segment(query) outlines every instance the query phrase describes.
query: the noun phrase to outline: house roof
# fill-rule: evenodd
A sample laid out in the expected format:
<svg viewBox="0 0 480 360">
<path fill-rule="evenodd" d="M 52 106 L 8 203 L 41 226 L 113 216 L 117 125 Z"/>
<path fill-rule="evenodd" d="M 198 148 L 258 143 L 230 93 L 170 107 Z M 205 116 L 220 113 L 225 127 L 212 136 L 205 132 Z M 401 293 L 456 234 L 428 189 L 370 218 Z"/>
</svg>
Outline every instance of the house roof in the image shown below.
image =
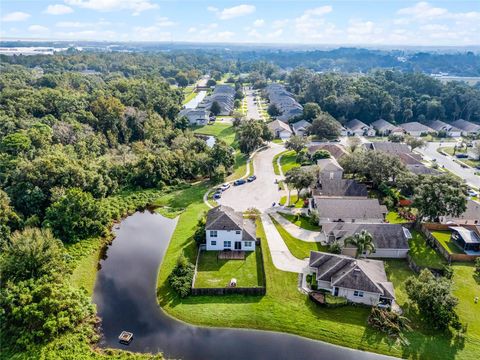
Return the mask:
<svg viewBox="0 0 480 360">
<path fill-rule="evenodd" d="M 464 131 L 471 132 L 480 132 L 480 125 L 472 122 L 461 119 L 460 119 L 451 123 L 451 125 L 456 127 Z"/>
<path fill-rule="evenodd" d="M 317 269 L 317 280 L 325 281 L 329 281 L 332 287 L 340 287 L 379 294 L 388 298 L 394 299 L 395 297 L 392 284 L 388 282 L 383 263 L 382 261 L 366 259 L 354 259 L 346 256 L 313 251 L 310 254 L 309 266 Z"/>
<path fill-rule="evenodd" d="M 320 175 L 320 185 L 318 191 L 322 196 L 350 197 L 368 197 L 368 191 L 366 185 L 360 183 L 355 180 L 349 179 L 330 179 L 328 175 Z"/>
<path fill-rule="evenodd" d="M 326 143 L 325 144 L 321 144 L 309 146 L 307 151 L 311 154 L 315 153 L 315 151 L 320 150 L 326 150 L 330 152 L 331 156 L 338 160 L 339 159 L 344 156 L 348 154 L 346 150 L 341 146 L 336 144 L 332 144 Z"/>
<path fill-rule="evenodd" d="M 406 167 L 409 171 L 417 175 L 439 175 L 442 173 L 441 172 L 435 169 L 428 167 L 423 164 L 407 164 Z"/>
<path fill-rule="evenodd" d="M 360 220 L 365 219 L 377 219 L 379 222 L 384 220 L 385 215 L 388 211 L 384 205 L 380 205 L 377 199 L 365 199 L 333 198 L 319 196 L 318 197 L 314 197 L 320 218 L 343 219 L 356 219 Z"/>
<path fill-rule="evenodd" d="M 251 220 L 243 218 L 243 213 L 234 211 L 231 207 L 221 205 L 209 210 L 207 214 L 207 219 L 205 229 L 208 230 L 222 230 L 231 231 L 242 230 L 242 240 L 255 241 L 256 237 L 256 232 L 255 223 Z"/>
<path fill-rule="evenodd" d="M 434 121 L 427 122 L 427 124 L 426 125 L 437 131 L 457 132 L 461 132 L 461 129 L 458 128 L 439 120 L 432 120 Z"/>
<path fill-rule="evenodd" d="M 480 224 L 480 203 L 470 199 L 466 201 L 467 203 L 466 211 L 458 217 L 454 218 L 449 216 L 445 217 L 445 222 L 454 222 L 458 224 Z"/>
<path fill-rule="evenodd" d="M 427 133 L 430 132 L 434 132 L 435 130 L 425 125 L 418 122 L 410 122 L 408 123 L 400 124 L 400 127 L 404 129 L 405 131 L 409 132 L 413 131 L 414 132 L 423 132 Z"/>
<path fill-rule="evenodd" d="M 403 153 L 411 153 L 409 146 L 403 143 L 389 142 L 372 142 L 365 145 L 370 149 L 387 153 L 394 155 L 397 155 Z"/>
<path fill-rule="evenodd" d="M 382 132 L 387 131 L 391 131 L 395 129 L 397 127 L 383 119 L 379 119 L 370 124 L 376 129 Z"/>
<path fill-rule="evenodd" d="M 354 131 L 357 130 L 362 130 L 365 128 L 370 128 L 368 125 L 357 119 L 353 119 L 345 124 L 346 127 Z"/>
<path fill-rule="evenodd" d="M 308 122 L 304 120 L 301 120 L 292 124 L 291 125 L 293 129 L 295 132 L 299 130 L 305 130 L 312 125 Z"/>
<path fill-rule="evenodd" d="M 273 132 L 278 131 L 286 131 L 290 133 L 292 133 L 292 130 L 291 130 L 289 125 L 279 120 L 274 120 L 267 125 L 269 129 Z"/>
<path fill-rule="evenodd" d="M 337 171 L 343 171 L 343 168 L 338 164 L 337 159 L 329 157 L 331 158 L 321 159 L 317 160 L 317 164 L 319 168 L 320 173 L 326 172 Z"/>
<path fill-rule="evenodd" d="M 376 248 L 379 249 L 409 249 L 408 238 L 410 235 L 409 231 L 399 224 L 369 224 L 347 223 L 337 223 L 327 223 L 322 226 L 322 230 L 329 240 L 335 240 L 339 242 L 343 245 L 346 238 L 365 230 L 371 234 Z"/>
<path fill-rule="evenodd" d="M 472 230 L 470 230 L 464 227 L 455 227 L 453 226 L 449 228 L 454 231 L 455 231 L 461 236 L 465 243 L 474 244 L 480 244 L 480 238 L 476 232 Z"/>
</svg>

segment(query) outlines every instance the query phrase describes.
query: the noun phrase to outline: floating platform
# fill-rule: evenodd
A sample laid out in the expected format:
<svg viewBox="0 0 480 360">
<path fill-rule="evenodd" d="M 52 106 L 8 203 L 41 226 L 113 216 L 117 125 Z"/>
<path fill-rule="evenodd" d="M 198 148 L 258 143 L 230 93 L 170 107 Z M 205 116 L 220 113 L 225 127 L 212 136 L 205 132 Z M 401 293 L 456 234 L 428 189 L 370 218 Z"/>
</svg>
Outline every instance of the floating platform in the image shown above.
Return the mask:
<svg viewBox="0 0 480 360">
<path fill-rule="evenodd" d="M 125 345 L 129 345 L 133 339 L 133 333 L 126 331 L 122 331 L 118 338 L 120 343 Z"/>
</svg>

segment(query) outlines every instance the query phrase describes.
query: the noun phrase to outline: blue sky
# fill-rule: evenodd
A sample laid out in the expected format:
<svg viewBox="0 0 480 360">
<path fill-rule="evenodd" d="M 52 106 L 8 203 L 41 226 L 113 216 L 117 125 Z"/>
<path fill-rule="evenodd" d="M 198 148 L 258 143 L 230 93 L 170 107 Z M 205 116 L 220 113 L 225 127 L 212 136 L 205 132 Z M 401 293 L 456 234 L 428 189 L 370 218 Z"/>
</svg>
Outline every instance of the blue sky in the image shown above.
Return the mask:
<svg viewBox="0 0 480 360">
<path fill-rule="evenodd" d="M 302 1 L 282 0 L 242 1 L 104 0 L 1 0 L 0 15 L 1 13 L 0 38 L 86 40 L 223 42 L 242 43 L 340 44 L 401 45 L 480 45 L 480 1 L 399 1 L 395 0 L 355 1 Z"/>
</svg>

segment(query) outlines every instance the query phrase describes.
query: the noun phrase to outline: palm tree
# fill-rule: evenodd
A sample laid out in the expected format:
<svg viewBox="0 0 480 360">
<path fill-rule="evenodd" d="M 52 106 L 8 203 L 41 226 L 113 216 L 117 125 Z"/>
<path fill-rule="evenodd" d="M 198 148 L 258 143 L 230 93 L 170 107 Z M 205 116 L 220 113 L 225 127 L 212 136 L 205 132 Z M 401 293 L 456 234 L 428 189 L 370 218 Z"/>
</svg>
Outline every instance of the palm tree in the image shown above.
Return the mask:
<svg viewBox="0 0 480 360">
<path fill-rule="evenodd" d="M 376 251 L 375 246 L 373 242 L 373 237 L 367 230 L 363 230 L 359 233 L 356 233 L 352 236 L 345 239 L 345 245 L 349 244 L 353 245 L 357 248 L 356 255 L 357 258 L 365 252 L 369 253 L 373 253 Z"/>
</svg>

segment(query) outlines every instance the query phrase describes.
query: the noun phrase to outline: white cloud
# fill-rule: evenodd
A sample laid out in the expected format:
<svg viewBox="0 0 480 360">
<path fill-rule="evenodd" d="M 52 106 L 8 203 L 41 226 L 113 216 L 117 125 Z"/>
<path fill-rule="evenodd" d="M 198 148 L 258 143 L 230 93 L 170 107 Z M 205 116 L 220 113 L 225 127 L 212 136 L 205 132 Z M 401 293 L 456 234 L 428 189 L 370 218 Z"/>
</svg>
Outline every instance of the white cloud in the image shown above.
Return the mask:
<svg viewBox="0 0 480 360">
<path fill-rule="evenodd" d="M 228 20 L 234 18 L 251 14 L 255 12 L 256 8 L 256 7 L 252 5 L 251 5 L 244 4 L 240 5 L 228 8 L 224 8 L 223 10 L 219 10 L 219 9 L 213 7 L 209 7 L 208 10 L 216 13 L 218 17 L 222 20 Z"/>
<path fill-rule="evenodd" d="M 167 17 L 161 17 L 157 19 L 156 26 L 163 27 L 170 27 L 176 25 L 177 25 L 177 23 L 171 20 Z"/>
<path fill-rule="evenodd" d="M 448 10 L 444 8 L 434 7 L 427 2 L 417 2 L 414 6 L 405 8 L 398 10 L 397 14 L 402 15 L 407 15 L 415 17 L 413 18 L 426 19 L 435 18 L 444 15 L 448 13 Z"/>
<path fill-rule="evenodd" d="M 24 21 L 28 19 L 31 15 L 27 13 L 18 11 L 14 12 L 12 12 L 5 15 L 1 18 L 1 21 L 6 22 L 13 22 Z"/>
<path fill-rule="evenodd" d="M 44 13 L 52 15 L 62 15 L 70 13 L 74 12 L 72 11 L 74 10 L 70 7 L 62 4 L 56 4 L 54 5 L 48 5 L 48 6 L 44 11 Z"/>
<path fill-rule="evenodd" d="M 158 8 L 158 5 L 154 3 L 149 0 L 64 0 L 68 5 L 77 6 L 83 8 L 100 11 L 126 10 L 133 10 L 132 15 L 138 15 L 144 11 Z"/>
<path fill-rule="evenodd" d="M 295 18 L 295 30 L 297 35 L 301 36 L 304 42 L 331 42 L 333 37 L 341 33 L 334 24 L 325 20 L 324 16 L 332 12 L 333 10 L 332 6 L 327 5 L 319 7 L 305 10 L 301 16 Z"/>
<path fill-rule="evenodd" d="M 261 27 L 265 25 L 265 20 L 263 19 L 258 19 L 254 21 L 253 24 L 254 27 Z"/>
<path fill-rule="evenodd" d="M 32 25 L 28 27 L 28 31 L 32 33 L 39 34 L 43 34 L 48 32 L 49 30 L 47 27 L 39 25 Z"/>
</svg>

